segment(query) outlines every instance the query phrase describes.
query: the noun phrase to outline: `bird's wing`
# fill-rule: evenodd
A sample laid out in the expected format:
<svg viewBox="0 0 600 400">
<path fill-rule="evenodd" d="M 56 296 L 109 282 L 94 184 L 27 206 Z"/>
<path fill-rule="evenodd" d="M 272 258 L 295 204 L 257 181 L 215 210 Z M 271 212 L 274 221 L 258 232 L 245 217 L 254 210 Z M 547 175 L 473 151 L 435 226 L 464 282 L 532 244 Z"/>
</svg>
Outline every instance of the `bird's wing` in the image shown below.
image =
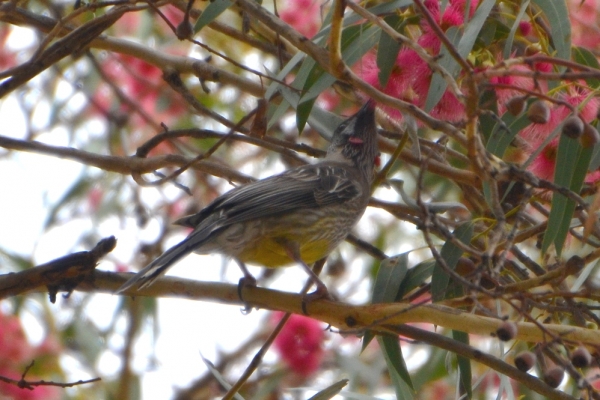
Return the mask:
<svg viewBox="0 0 600 400">
<path fill-rule="evenodd" d="M 285 214 L 302 209 L 323 207 L 333 204 L 341 204 L 364 195 L 366 183 L 359 180 L 358 175 L 341 165 L 330 163 L 326 164 L 322 163 L 289 170 L 281 174 L 235 188 L 221 196 L 200 212 L 177 221 L 181 225 L 196 228 L 185 240 L 168 250 L 123 285 L 118 291 L 120 293 L 132 287 L 144 288 L 148 286 L 168 269 L 171 265 L 203 244 L 212 233 L 236 223 Z"/>
<path fill-rule="evenodd" d="M 185 226 L 196 227 L 206 219 L 213 220 L 215 214 L 219 215 L 220 227 L 249 220 L 285 214 L 299 209 L 316 208 L 346 202 L 362 195 L 364 190 L 359 179 L 347 168 L 342 165 L 321 163 L 292 169 L 280 174 L 233 189 L 221 196 L 199 213 L 183 219 L 177 222 Z"/>
</svg>

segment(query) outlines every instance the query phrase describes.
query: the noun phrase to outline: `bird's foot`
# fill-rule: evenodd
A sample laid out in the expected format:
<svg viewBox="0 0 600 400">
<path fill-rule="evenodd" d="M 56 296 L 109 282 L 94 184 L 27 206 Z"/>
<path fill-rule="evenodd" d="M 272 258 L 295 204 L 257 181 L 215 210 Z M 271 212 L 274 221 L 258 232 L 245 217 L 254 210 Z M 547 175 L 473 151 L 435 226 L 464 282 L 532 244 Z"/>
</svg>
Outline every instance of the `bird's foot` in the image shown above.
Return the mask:
<svg viewBox="0 0 600 400">
<path fill-rule="evenodd" d="M 257 287 L 257 281 L 255 277 L 249 274 L 243 276 L 239 281 L 237 289 L 239 298 L 244 305 L 241 311 L 245 314 L 249 314 L 252 310 L 252 306 L 245 301 L 243 297 L 243 292 L 244 288 L 251 287 Z"/>
<path fill-rule="evenodd" d="M 307 307 L 311 302 L 318 300 L 324 299 L 331 300 L 335 300 L 325 285 L 320 281 L 316 284 L 316 290 L 310 293 L 305 294 L 302 299 L 302 303 L 301 305 L 303 314 L 308 316 Z"/>
</svg>

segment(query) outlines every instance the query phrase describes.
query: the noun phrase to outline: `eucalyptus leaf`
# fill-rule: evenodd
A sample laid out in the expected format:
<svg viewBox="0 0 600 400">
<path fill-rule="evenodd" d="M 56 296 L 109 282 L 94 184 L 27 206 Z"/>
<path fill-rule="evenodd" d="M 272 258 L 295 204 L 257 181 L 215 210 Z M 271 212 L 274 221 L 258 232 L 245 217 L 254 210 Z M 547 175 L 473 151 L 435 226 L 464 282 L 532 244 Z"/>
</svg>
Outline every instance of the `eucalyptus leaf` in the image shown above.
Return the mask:
<svg viewBox="0 0 600 400">
<path fill-rule="evenodd" d="M 402 353 L 398 338 L 391 336 L 379 336 L 378 340 L 388 367 L 389 372 L 395 387 L 397 396 L 400 399 L 412 399 L 414 396 L 414 388 L 404 359 Z"/>
<path fill-rule="evenodd" d="M 546 16 L 551 32 L 551 38 L 552 44 L 556 52 L 556 57 L 569 60 L 571 56 L 571 26 L 569 18 L 569 14 L 565 0 L 531 0 L 538 5 L 541 12 Z"/>
<path fill-rule="evenodd" d="M 233 5 L 233 2 L 230 0 L 214 0 L 209 3 L 196 22 L 194 26 L 194 32 L 196 33 L 213 21 L 227 9 Z"/>
<path fill-rule="evenodd" d="M 436 262 L 432 276 L 431 288 L 432 298 L 433 301 L 440 301 L 445 299 L 447 294 L 450 277 L 444 268 L 440 264 Z M 459 260 L 463 253 L 462 249 L 458 247 L 452 242 L 448 240 L 442 247 L 440 255 L 449 269 L 454 270 Z M 473 233 L 473 223 L 469 221 L 458 226 L 453 233 L 453 236 L 458 240 L 466 244 L 470 243 Z"/>
<path fill-rule="evenodd" d="M 459 355 L 457 355 L 457 361 L 459 370 L 459 374 L 460 382 L 467 395 L 467 398 L 470 399 L 473 397 L 472 388 L 472 372 L 470 359 Z M 469 335 L 463 331 L 452 330 L 452 335 L 454 340 L 458 341 L 466 345 L 469 345 Z"/>
<path fill-rule="evenodd" d="M 554 178 L 554 184 L 567 188 L 576 193 L 580 191 L 585 179 L 591 159 L 593 150 L 592 148 L 583 149 L 578 140 L 570 138 L 565 135 L 561 135 L 558 145 Z M 551 208 L 547 226 L 542 244 L 542 252 L 546 252 L 552 244 L 554 244 L 557 254 L 560 255 L 571 224 L 571 220 L 576 206 L 575 202 L 561 194 L 555 192 L 552 197 Z"/>
</svg>

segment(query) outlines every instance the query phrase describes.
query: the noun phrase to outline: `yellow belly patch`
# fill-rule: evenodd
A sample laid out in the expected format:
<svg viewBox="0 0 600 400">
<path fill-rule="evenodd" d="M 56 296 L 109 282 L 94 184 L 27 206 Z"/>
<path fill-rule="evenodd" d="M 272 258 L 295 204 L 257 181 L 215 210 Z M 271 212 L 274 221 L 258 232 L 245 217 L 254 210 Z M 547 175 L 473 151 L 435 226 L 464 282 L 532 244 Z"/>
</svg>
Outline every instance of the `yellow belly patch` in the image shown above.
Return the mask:
<svg viewBox="0 0 600 400">
<path fill-rule="evenodd" d="M 249 246 L 237 257 L 244 263 L 254 264 L 270 268 L 275 268 L 290 265 L 294 262 L 286 253 L 280 242 L 272 238 L 266 238 L 255 246 Z M 311 264 L 324 257 L 330 251 L 327 239 L 306 243 L 300 247 L 301 259 L 307 264 Z"/>
</svg>

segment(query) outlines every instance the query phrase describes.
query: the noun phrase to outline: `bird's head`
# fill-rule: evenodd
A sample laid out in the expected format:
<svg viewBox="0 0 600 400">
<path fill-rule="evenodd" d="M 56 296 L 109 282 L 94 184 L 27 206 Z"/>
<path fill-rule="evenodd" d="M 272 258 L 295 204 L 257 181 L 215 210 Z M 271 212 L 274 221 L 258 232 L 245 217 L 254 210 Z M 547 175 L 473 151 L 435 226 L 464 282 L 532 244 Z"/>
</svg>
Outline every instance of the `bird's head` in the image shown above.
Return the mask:
<svg viewBox="0 0 600 400">
<path fill-rule="evenodd" d="M 332 161 L 352 163 L 364 171 L 367 177 L 371 178 L 375 160 L 378 154 L 377 137 L 377 133 L 375 123 L 375 102 L 369 101 L 356 113 L 341 123 L 336 129 L 333 134 L 331 142 L 327 152 L 327 159 Z"/>
</svg>

